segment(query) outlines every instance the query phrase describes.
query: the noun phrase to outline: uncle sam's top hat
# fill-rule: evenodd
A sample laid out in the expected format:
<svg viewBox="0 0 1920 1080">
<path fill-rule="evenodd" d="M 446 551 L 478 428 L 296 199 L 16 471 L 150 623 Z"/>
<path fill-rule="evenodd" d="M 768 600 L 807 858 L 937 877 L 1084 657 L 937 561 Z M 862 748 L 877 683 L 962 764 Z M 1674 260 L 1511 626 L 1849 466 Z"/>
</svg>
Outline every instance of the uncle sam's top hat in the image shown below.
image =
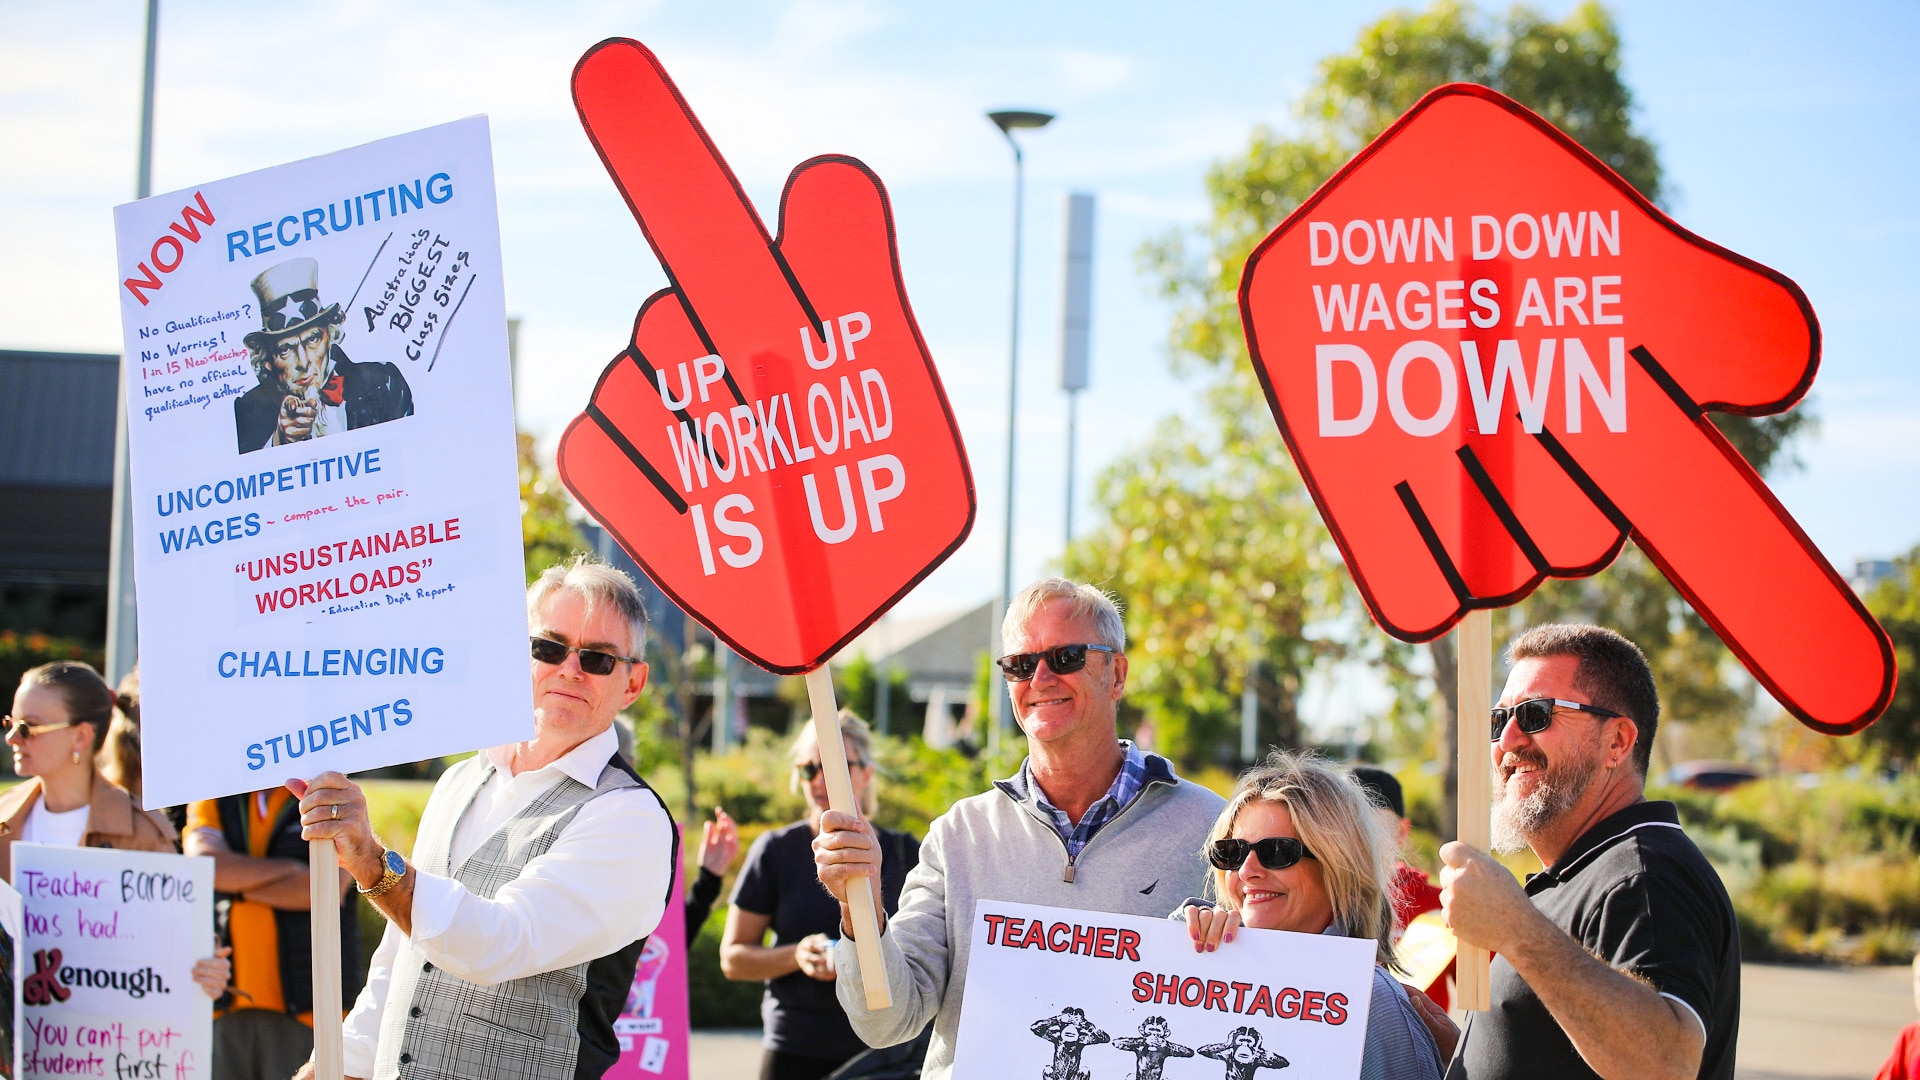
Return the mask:
<svg viewBox="0 0 1920 1080">
<path fill-rule="evenodd" d="M 263 329 L 248 333 L 243 340 L 248 349 L 261 350 L 272 340 L 301 331 L 314 324 L 339 322 L 343 318 L 339 304 L 321 307 L 317 286 L 318 262 L 311 258 L 295 258 L 268 268 L 252 281 L 251 286 L 259 300 Z"/>
</svg>

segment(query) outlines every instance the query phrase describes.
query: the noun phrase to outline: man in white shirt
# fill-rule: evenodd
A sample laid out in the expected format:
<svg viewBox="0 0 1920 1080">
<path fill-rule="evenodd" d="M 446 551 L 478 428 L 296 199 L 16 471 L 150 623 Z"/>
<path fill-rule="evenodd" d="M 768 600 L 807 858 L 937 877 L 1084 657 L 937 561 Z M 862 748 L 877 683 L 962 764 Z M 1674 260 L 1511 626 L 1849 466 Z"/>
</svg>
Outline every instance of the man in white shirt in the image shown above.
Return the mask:
<svg viewBox="0 0 1920 1080">
<path fill-rule="evenodd" d="M 632 581 L 615 569 L 582 558 L 547 570 L 528 590 L 536 735 L 531 741 L 492 748 L 454 766 L 439 781 L 423 815 L 411 862 L 384 847 L 372 831 L 362 790 L 337 772 L 288 784 L 300 798 L 305 839 L 335 839 L 343 866 L 389 922 L 362 993 L 345 1024 L 344 1072 L 358 1078 L 599 1077 L 619 1054 L 612 1027 L 630 987 L 640 949 L 664 911 L 677 863 L 677 835 L 664 804 L 617 755 L 613 720 L 645 687 L 644 610 Z"/>
</svg>

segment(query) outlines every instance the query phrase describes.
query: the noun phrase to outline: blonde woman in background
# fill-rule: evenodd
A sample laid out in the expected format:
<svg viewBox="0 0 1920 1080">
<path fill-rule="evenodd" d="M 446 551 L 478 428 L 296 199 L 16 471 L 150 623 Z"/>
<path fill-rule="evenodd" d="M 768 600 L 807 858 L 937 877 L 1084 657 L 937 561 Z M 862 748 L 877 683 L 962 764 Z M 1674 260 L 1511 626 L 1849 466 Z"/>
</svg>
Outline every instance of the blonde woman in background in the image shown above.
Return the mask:
<svg viewBox="0 0 1920 1080">
<path fill-rule="evenodd" d="M 723 974 L 735 981 L 765 980 L 762 1080 L 818 1080 L 867 1048 L 852 1029 L 837 998 L 831 952 L 841 922 L 838 902 L 818 883 L 812 847 L 822 814 L 829 808 L 827 785 L 811 722 L 803 727 L 792 746 L 793 787 L 804 793 L 809 807 L 806 820 L 762 834 L 751 846 L 731 897 L 720 957 Z M 872 738 L 866 722 L 844 710 L 839 717 L 853 790 L 865 816 L 871 816 L 876 806 Z M 919 842 L 909 834 L 876 828 L 882 853 L 882 894 L 887 913 L 896 912 L 905 876 L 918 862 Z"/>
<path fill-rule="evenodd" d="M 142 799 L 142 768 L 139 702 L 139 675 L 137 665 L 122 680 L 116 692 L 114 710 L 104 743 L 96 755 L 96 761 L 100 774 L 130 795 L 137 805 Z"/>
<path fill-rule="evenodd" d="M 1372 939 L 1376 953 L 1361 1080 L 1439 1080 L 1458 1035 L 1450 1020 L 1419 992 L 1408 990 L 1392 976 L 1394 915 L 1391 902 L 1396 850 L 1366 795 L 1349 775 L 1309 753 L 1277 752 L 1243 777 L 1211 832 L 1205 853 L 1214 869 L 1207 886 L 1213 900 L 1191 899 L 1181 908 L 1197 951 L 1213 951 L 1235 940 L 1241 927 Z M 1228 1077 L 1234 1077 L 1235 1060 L 1227 1060 Z"/>
</svg>

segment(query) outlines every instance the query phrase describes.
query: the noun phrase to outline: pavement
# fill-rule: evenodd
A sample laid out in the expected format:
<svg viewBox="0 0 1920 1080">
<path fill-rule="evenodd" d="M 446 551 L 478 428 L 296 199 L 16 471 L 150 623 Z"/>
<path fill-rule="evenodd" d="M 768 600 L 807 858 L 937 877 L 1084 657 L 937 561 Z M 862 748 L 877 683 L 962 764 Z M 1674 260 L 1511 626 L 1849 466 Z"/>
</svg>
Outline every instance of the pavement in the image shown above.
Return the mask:
<svg viewBox="0 0 1920 1080">
<path fill-rule="evenodd" d="M 692 1032 L 690 1050 L 691 1080 L 749 1080 L 759 1076 L 762 1032 L 759 1028 L 747 1029 L 697 1029 Z"/>
<path fill-rule="evenodd" d="M 1743 964 L 1741 1033 L 1737 1054 L 1736 1080 L 1869 1080 L 1885 1061 L 1901 1028 L 1916 1019 L 1912 969 L 1908 966 L 1845 968 Z"/>
<path fill-rule="evenodd" d="M 1910 966 L 1853 968 L 1743 964 L 1741 1029 L 1735 1080 L 1870 1080 L 1888 1054 L 1900 1029 L 1917 1018 Z M 759 1075 L 759 1029 L 694 1031 L 691 1049 L 692 1080 L 741 1080 Z"/>
</svg>

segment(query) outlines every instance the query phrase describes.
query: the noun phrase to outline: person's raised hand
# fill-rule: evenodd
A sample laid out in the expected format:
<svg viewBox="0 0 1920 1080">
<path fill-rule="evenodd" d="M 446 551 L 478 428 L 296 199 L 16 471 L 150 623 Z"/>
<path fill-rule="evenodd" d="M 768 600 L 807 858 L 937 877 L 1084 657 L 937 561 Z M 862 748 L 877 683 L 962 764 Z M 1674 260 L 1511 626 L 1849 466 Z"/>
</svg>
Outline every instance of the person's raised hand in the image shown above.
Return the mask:
<svg viewBox="0 0 1920 1080">
<path fill-rule="evenodd" d="M 827 809 L 821 816 L 819 830 L 812 844 L 819 882 L 842 904 L 847 903 L 848 890 L 863 882 L 869 889 L 878 881 L 881 863 L 881 852 L 871 824 L 855 815 Z"/>
<path fill-rule="evenodd" d="M 208 997 L 217 1000 L 225 993 L 230 982 L 232 971 L 231 956 L 232 946 L 222 946 L 216 949 L 213 956 L 196 961 L 192 970 L 192 979 L 207 993 Z"/>
<path fill-rule="evenodd" d="M 300 802 L 303 840 L 329 839 L 335 841 L 340 866 L 351 874 L 362 887 L 370 887 L 382 877 L 384 847 L 373 832 L 364 791 L 340 772 L 326 771 L 310 780 L 289 779 L 285 785 Z"/>
<path fill-rule="evenodd" d="M 614 39 L 597 44 L 576 65 L 572 92 L 582 124 L 672 283 L 640 306 L 630 342 L 604 371 L 587 407 L 561 437 L 556 462 L 566 485 L 682 607 L 719 629 L 735 650 L 775 672 L 797 674 L 812 669 L 956 547 L 973 518 L 972 487 L 953 416 L 909 307 L 899 271 L 890 208 L 878 177 L 855 159 L 829 154 L 796 167 L 781 197 L 778 237 L 768 232 L 719 152 L 654 54 L 634 40 Z"/>
<path fill-rule="evenodd" d="M 1683 230 L 1585 150 L 1522 107 L 1484 87 L 1456 85 L 1437 89 L 1343 169 L 1257 247 L 1246 266 L 1239 299 L 1250 352 L 1286 441 L 1376 621 L 1401 640 L 1426 641 L 1446 631 L 1468 610 L 1516 603 L 1547 577 L 1582 577 L 1609 565 L 1629 535 L 1783 705 L 1814 729 L 1842 735 L 1870 724 L 1891 699 L 1895 664 L 1887 636 L 1706 413 L 1761 415 L 1786 411 L 1806 394 L 1819 358 L 1819 329 L 1805 296 L 1789 279 Z"/>
<path fill-rule="evenodd" d="M 1458 940 L 1498 953 L 1511 951 L 1512 938 L 1543 919 L 1513 874 L 1492 856 L 1469 845 L 1456 841 L 1441 846 L 1440 900 L 1445 921 Z"/>
<path fill-rule="evenodd" d="M 1196 952 L 1216 952 L 1220 945 L 1234 941 L 1242 921 L 1239 912 L 1232 909 L 1207 907 L 1191 903 L 1184 910 L 1184 917 Z"/>
<path fill-rule="evenodd" d="M 724 809 L 715 806 L 712 820 L 703 822 L 700 855 L 700 865 L 709 872 L 717 876 L 724 875 L 738 853 L 740 843 L 736 825 Z"/>
</svg>

